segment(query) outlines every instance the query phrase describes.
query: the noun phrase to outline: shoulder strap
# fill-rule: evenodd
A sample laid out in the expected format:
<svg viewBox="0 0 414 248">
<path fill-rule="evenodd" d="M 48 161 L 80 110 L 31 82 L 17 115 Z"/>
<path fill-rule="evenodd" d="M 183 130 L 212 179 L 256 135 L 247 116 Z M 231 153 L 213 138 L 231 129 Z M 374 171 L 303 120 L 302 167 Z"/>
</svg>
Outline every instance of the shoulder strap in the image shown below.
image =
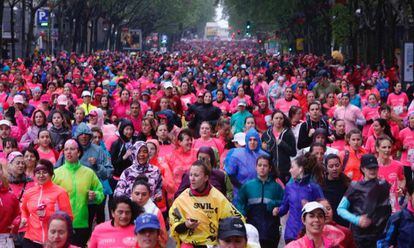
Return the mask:
<svg viewBox="0 0 414 248">
<path fill-rule="evenodd" d="M 23 187 L 19 196 L 18 201 L 21 202 L 22 197 L 25 191 L 26 186 L 27 182 L 27 181 L 26 179 L 23 185 Z"/>
<path fill-rule="evenodd" d="M 345 152 L 342 165 L 343 169 L 344 171 L 345 169 L 347 164 L 350 156 L 350 152 L 347 150 L 345 150 Z"/>
</svg>

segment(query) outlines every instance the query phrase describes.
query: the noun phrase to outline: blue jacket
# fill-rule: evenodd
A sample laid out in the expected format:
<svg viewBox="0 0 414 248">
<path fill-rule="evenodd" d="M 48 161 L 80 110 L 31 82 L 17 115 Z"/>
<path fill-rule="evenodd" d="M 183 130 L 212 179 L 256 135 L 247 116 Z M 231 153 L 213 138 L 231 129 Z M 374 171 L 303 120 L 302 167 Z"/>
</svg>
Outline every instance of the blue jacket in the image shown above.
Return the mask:
<svg viewBox="0 0 414 248">
<path fill-rule="evenodd" d="M 281 186 L 270 177 L 264 182 L 257 178 L 253 179 L 244 184 L 238 193 L 237 209 L 247 218 L 247 222 L 251 224 L 257 228 L 260 234 L 260 240 L 274 240 L 279 238 L 279 217 L 273 216 L 272 212 L 275 207 L 279 207 L 282 201 L 284 191 Z"/>
<path fill-rule="evenodd" d="M 378 240 L 377 245 L 378 248 L 387 248 L 391 246 L 402 248 L 407 248 L 414 247 L 414 214 L 405 208 L 404 209 L 394 214 L 389 218 L 384 234 L 385 238 Z"/>
<path fill-rule="evenodd" d="M 112 175 L 113 167 L 110 161 L 105 153 L 101 147 L 90 142 L 85 146 L 83 148 L 83 154 L 80 159 L 80 163 L 85 166 L 91 168 L 96 173 L 100 180 L 106 180 Z M 75 137 L 78 138 L 82 134 L 87 134 L 91 136 L 93 135 L 89 127 L 84 123 L 80 123 L 77 128 L 75 133 Z M 64 162 L 64 157 L 62 153 L 55 165 L 55 167 L 60 167 Z M 89 161 L 90 157 L 96 158 L 96 164 L 92 165 Z"/>
<path fill-rule="evenodd" d="M 236 148 L 230 153 L 227 156 L 224 163 L 224 169 L 230 178 L 232 183 L 234 187 L 234 199 L 236 199 L 237 194 L 237 190 L 245 183 L 249 180 L 253 179 L 257 177 L 256 170 L 256 161 L 259 156 L 264 155 L 269 155 L 261 149 L 261 141 L 259 133 L 255 129 L 251 129 L 247 132 L 245 140 L 246 142 L 246 147 L 240 148 Z M 255 150 L 250 150 L 248 145 L 250 137 L 254 137 L 258 141 L 258 145 Z"/>
<path fill-rule="evenodd" d="M 289 210 L 289 216 L 286 225 L 285 234 L 284 236 L 285 240 L 296 240 L 299 234 L 303 227 L 301 219 L 302 201 L 304 200 L 308 202 L 315 201 L 319 199 L 324 198 L 323 193 L 321 188 L 318 184 L 311 182 L 309 176 L 305 176 L 302 180 L 296 180 L 287 184 L 286 186 L 282 204 L 279 210 L 279 216 L 284 216 Z"/>
</svg>

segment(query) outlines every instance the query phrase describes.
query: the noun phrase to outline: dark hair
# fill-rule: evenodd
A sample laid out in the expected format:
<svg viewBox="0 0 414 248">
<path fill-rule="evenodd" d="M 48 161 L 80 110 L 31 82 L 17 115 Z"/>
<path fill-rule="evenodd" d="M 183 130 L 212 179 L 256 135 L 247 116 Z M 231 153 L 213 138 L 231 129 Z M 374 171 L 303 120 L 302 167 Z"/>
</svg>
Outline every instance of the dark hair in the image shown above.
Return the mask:
<svg viewBox="0 0 414 248">
<path fill-rule="evenodd" d="M 291 106 L 288 113 L 288 117 L 291 119 L 294 118 L 292 117 L 300 111 L 298 110 L 302 110 L 301 107 L 297 106 Z"/>
<path fill-rule="evenodd" d="M 179 132 L 179 133 L 177 137 L 178 141 L 183 141 L 185 136 L 190 136 L 188 137 L 193 138 L 193 134 L 191 130 L 187 128 L 183 129 Z"/>
<path fill-rule="evenodd" d="M 137 177 L 134 182 L 132 187 L 132 191 L 136 186 L 141 185 L 142 185 L 146 187 L 149 193 L 151 193 L 151 188 L 148 182 L 148 178 L 145 175 L 141 175 Z"/>
<path fill-rule="evenodd" d="M 40 133 L 42 132 L 46 132 L 44 131 L 48 132 L 49 136 L 49 137 L 51 141 L 49 144 L 49 148 L 53 148 L 52 142 L 52 138 L 51 133 L 48 129 L 44 128 L 41 128 L 38 133 L 38 140 L 40 137 Z"/>
<path fill-rule="evenodd" d="M 289 118 L 280 110 L 276 110 L 272 113 L 271 118 L 272 120 L 274 116 L 274 115 L 280 113 L 278 114 L 282 114 L 283 120 L 283 127 L 286 128 L 291 128 L 291 123 Z"/>
<path fill-rule="evenodd" d="M 321 107 L 320 103 L 316 101 L 314 101 L 308 104 L 308 111 L 312 105 L 317 105 L 319 109 Z"/>
<path fill-rule="evenodd" d="M 256 167 L 260 159 L 261 160 L 267 160 L 269 163 L 270 168 L 269 177 L 275 179 L 279 177 L 279 173 L 278 168 L 272 165 L 271 157 L 270 157 L 267 155 L 260 155 L 256 160 Z"/>
<path fill-rule="evenodd" d="M 92 127 L 91 130 L 92 134 L 93 132 L 97 132 L 100 133 L 101 136 L 103 136 L 103 132 L 101 128 L 96 126 L 94 127 Z"/>
<path fill-rule="evenodd" d="M 48 160 L 44 159 L 40 159 L 37 163 L 37 164 L 34 169 L 34 171 L 36 171 L 36 167 L 39 165 L 43 165 L 45 166 L 48 173 L 52 176 L 54 175 L 54 167 L 53 163 Z"/>
<path fill-rule="evenodd" d="M 26 152 L 28 152 L 34 154 L 34 155 L 36 159 L 36 161 L 39 161 L 40 157 L 38 152 L 34 147 L 29 145 L 27 148 L 23 149 L 22 153 L 23 155 L 24 156 Z"/>
<path fill-rule="evenodd" d="M 56 114 L 59 114 L 61 116 L 63 123 L 62 121 L 62 126 L 67 129 L 69 128 L 69 123 L 68 125 L 67 120 L 64 115 L 63 112 L 62 112 L 59 110 L 55 110 L 52 114 L 52 118 L 53 120 L 53 116 Z M 53 122 L 52 120 L 52 124 L 53 126 Z"/>
<path fill-rule="evenodd" d="M 309 152 L 312 153 L 315 147 L 322 147 L 325 153 L 327 149 L 326 145 L 320 142 L 314 142 L 316 143 L 312 143 L 310 147 Z"/>
<path fill-rule="evenodd" d="M 199 160 L 196 160 L 196 161 L 192 163 L 191 167 L 196 166 L 201 167 L 203 170 L 204 174 L 208 176 L 209 178 L 211 174 L 211 170 L 203 161 Z"/>
<path fill-rule="evenodd" d="M 128 224 L 132 225 L 134 222 L 134 221 L 138 215 L 144 212 L 142 209 L 143 208 L 139 208 L 136 203 L 135 203 L 128 197 L 124 195 L 120 195 L 122 196 L 118 196 L 114 197 L 111 203 L 110 209 L 113 213 L 114 212 L 119 204 L 123 203 L 129 205 L 131 210 L 131 215 L 130 223 Z M 113 219 L 112 220 L 112 225 L 113 223 Z M 113 214 L 112 217 L 113 218 Z"/>
<path fill-rule="evenodd" d="M 139 101 L 133 101 L 130 103 L 130 107 L 135 104 L 136 104 L 140 107 L 138 108 L 141 108 L 141 105 Z"/>
<path fill-rule="evenodd" d="M 337 159 L 341 164 L 341 160 L 340 157 L 336 154 L 329 154 L 325 157 L 324 164 L 325 168 L 327 168 L 328 163 L 330 160 Z M 351 181 L 351 179 L 347 176 L 346 176 L 343 171 L 340 174 L 339 177 L 339 179 L 342 183 L 344 185 L 347 187 L 348 187 Z M 321 185 L 324 187 L 327 185 L 325 184 Z M 342 170 L 344 169 L 343 168 L 341 165 Z M 327 172 L 326 175 L 328 174 Z"/>
<path fill-rule="evenodd" d="M 406 188 L 407 186 L 407 191 L 410 196 L 414 193 L 414 180 L 410 182 L 408 184 L 407 182 Z"/>
<path fill-rule="evenodd" d="M 322 185 L 324 180 L 323 181 L 324 168 L 320 165 L 319 164 L 315 155 L 314 155 L 309 152 L 305 153 L 307 154 L 301 155 L 295 159 L 296 163 L 298 166 L 303 168 L 304 175 L 310 175 L 318 184 Z"/>
<path fill-rule="evenodd" d="M 389 111 L 387 112 L 391 112 L 391 107 L 390 106 L 386 104 L 382 104 L 378 110 L 379 114 L 380 113 L 384 110 Z"/>
<path fill-rule="evenodd" d="M 324 162 L 325 166 L 327 166 L 328 162 L 333 159 L 338 159 L 340 163 L 341 161 L 340 157 L 336 154 L 329 154 L 325 157 Z"/>
<path fill-rule="evenodd" d="M 217 167 L 217 163 L 215 153 L 212 147 L 211 147 L 204 146 L 200 147 L 197 153 L 197 159 L 200 153 L 208 154 L 210 158 L 210 163 L 212 168 L 216 168 Z"/>
<path fill-rule="evenodd" d="M 34 111 L 32 115 L 32 121 L 33 125 L 37 125 L 34 123 L 36 123 L 35 120 L 35 116 L 37 113 L 41 113 L 41 114 L 43 118 L 44 122 L 42 126 L 39 127 L 42 128 L 46 128 L 48 123 L 46 115 L 42 110 L 38 109 Z"/>
<path fill-rule="evenodd" d="M 12 137 L 7 137 L 3 139 L 2 142 L 3 148 L 7 146 L 7 143 L 10 143 L 13 149 L 14 148 L 18 148 L 18 143 L 16 139 Z"/>
<path fill-rule="evenodd" d="M 395 141 L 395 140 L 391 132 L 391 129 L 389 124 L 387 120 L 380 118 L 378 118 L 374 120 L 375 123 L 375 121 L 379 123 L 381 127 L 385 128 L 384 129 L 383 133 L 388 136 L 391 140 L 391 143 L 394 143 Z"/>
</svg>

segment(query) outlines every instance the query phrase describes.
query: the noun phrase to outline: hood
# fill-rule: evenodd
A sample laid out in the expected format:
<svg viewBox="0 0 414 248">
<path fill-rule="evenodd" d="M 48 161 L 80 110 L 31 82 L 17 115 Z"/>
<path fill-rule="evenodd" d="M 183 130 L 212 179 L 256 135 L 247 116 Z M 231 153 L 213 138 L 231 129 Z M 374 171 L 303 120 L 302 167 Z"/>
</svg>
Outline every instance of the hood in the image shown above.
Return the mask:
<svg viewBox="0 0 414 248">
<path fill-rule="evenodd" d="M 133 146 L 131 149 L 132 149 L 133 163 L 133 165 L 138 166 L 147 165 L 148 163 L 148 161 L 147 160 L 145 164 L 139 164 L 137 157 L 139 151 L 144 147 L 148 148 L 147 147 L 146 143 L 142 141 L 137 141 Z"/>
<path fill-rule="evenodd" d="M 258 141 L 258 145 L 254 151 L 255 152 L 259 151 L 261 148 L 262 144 L 259 133 L 254 129 L 252 127 L 246 134 L 245 140 L 246 144 L 245 150 L 246 148 L 249 151 L 251 151 L 249 147 L 249 140 L 252 136 L 253 137 Z"/>
<path fill-rule="evenodd" d="M 89 112 L 93 112 L 97 113 L 97 122 L 96 126 L 102 129 L 102 128 L 104 124 L 104 115 L 102 109 L 98 108 L 96 108 L 94 109 Z"/>
<path fill-rule="evenodd" d="M 160 146 L 160 145 L 158 141 L 159 140 L 153 139 L 148 139 L 146 142 L 146 144 L 150 143 L 154 144 L 156 148 L 156 152 L 154 156 L 151 160 L 159 158 L 158 157 Z"/>
<path fill-rule="evenodd" d="M 173 128 L 175 123 L 174 120 L 174 116 L 173 111 L 172 111 L 168 109 L 160 111 L 157 114 L 158 117 L 165 116 L 167 119 L 167 123 L 168 131 L 171 131 Z"/>
<path fill-rule="evenodd" d="M 80 137 L 78 136 L 82 134 L 87 134 L 91 136 L 93 135 L 92 131 L 91 130 L 87 124 L 83 122 L 81 123 L 80 123 L 76 129 L 75 136 L 76 138 Z"/>
<path fill-rule="evenodd" d="M 258 101 L 263 100 L 266 104 L 266 105 L 265 109 L 261 110 L 260 108 L 260 111 L 265 112 L 269 110 L 269 106 L 267 97 L 263 96 L 260 96 L 258 99 Z"/>
<path fill-rule="evenodd" d="M 122 119 L 120 123 L 119 130 L 118 132 L 120 137 L 124 142 L 128 142 L 129 141 L 125 136 L 123 133 L 125 128 L 128 126 L 132 127 L 133 131 L 134 134 L 135 130 L 133 124 L 130 120 L 126 119 Z"/>
</svg>

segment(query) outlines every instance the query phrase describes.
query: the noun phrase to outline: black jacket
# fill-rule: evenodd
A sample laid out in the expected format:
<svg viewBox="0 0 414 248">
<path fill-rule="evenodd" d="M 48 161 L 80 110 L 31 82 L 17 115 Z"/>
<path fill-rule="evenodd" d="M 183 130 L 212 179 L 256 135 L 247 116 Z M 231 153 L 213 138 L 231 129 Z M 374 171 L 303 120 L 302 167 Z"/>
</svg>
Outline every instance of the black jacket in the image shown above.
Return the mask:
<svg viewBox="0 0 414 248">
<path fill-rule="evenodd" d="M 322 119 L 318 122 L 312 122 L 308 116 L 306 122 L 302 123 L 299 132 L 298 140 L 298 144 L 297 145 L 298 149 L 302 149 L 311 146 L 313 139 L 313 137 L 309 137 L 309 130 L 313 128 L 313 129 L 322 128 L 326 129 L 326 132 L 329 137 L 330 133 L 329 126 L 325 120 L 321 118 Z"/>
<path fill-rule="evenodd" d="M 296 148 L 296 143 L 294 135 L 290 128 L 285 128 L 280 134 L 278 138 L 281 141 L 278 145 L 275 137 L 273 133 L 273 127 L 270 127 L 262 136 L 262 142 L 267 144 L 266 150 L 271 156 L 271 160 L 273 165 L 280 173 L 285 174 L 289 173 L 291 162 L 290 157 L 294 157 L 297 153 Z"/>
</svg>

